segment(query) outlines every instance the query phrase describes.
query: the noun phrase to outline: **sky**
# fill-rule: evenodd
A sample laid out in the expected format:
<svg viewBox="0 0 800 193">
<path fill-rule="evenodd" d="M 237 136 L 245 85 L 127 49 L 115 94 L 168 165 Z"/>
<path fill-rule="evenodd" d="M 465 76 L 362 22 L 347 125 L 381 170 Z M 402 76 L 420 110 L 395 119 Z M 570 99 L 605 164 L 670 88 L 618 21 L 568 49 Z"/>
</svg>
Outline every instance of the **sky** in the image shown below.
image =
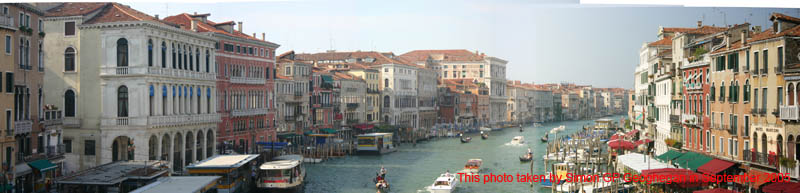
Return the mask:
<svg viewBox="0 0 800 193">
<path fill-rule="evenodd" d="M 218 22 L 231 20 L 243 23 L 243 31 L 248 34 L 257 33 L 259 39 L 262 32 L 266 34 L 267 40 L 281 45 L 276 53 L 293 50 L 298 53 L 314 53 L 328 50 L 345 51 L 370 51 L 393 52 L 398 55 L 417 49 L 464 49 L 480 52 L 507 60 L 507 79 L 539 84 L 566 82 L 604 87 L 633 88 L 634 69 L 638 62 L 638 53 L 643 43 L 656 41 L 659 26 L 672 27 L 695 27 L 700 20 L 706 25 L 724 26 L 748 22 L 768 29 L 770 13 L 777 12 L 796 17 L 800 16 L 800 9 L 770 8 L 729 8 L 621 5 L 581 5 L 574 1 L 539 0 L 529 1 L 437 1 L 415 0 L 391 1 L 353 0 L 324 1 L 318 0 L 278 0 L 213 3 L 188 3 L 122 2 L 140 11 L 153 15 L 159 14 L 161 18 L 182 13 L 211 13 L 210 20 Z"/>
</svg>

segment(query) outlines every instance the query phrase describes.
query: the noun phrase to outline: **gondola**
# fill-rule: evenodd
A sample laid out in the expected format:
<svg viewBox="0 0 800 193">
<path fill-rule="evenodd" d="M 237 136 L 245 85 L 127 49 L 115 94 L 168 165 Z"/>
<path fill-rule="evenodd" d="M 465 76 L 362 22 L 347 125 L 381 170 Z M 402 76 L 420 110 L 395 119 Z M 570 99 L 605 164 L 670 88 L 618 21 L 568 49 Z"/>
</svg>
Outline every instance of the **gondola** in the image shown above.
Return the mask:
<svg viewBox="0 0 800 193">
<path fill-rule="evenodd" d="M 472 137 L 464 137 L 466 138 L 463 137 L 461 138 L 460 139 L 462 143 L 466 143 L 470 142 L 471 138 Z"/>
<path fill-rule="evenodd" d="M 549 135 L 546 134 L 545 136 L 541 138 L 541 141 L 544 142 L 548 142 L 549 139 Z"/>
<path fill-rule="evenodd" d="M 519 159 L 521 162 L 529 162 L 531 161 L 533 156 L 531 155 L 532 156 L 527 156 L 527 153 L 526 155 L 520 156 Z"/>
<path fill-rule="evenodd" d="M 390 186 L 388 182 L 384 179 L 380 180 L 380 181 L 377 179 L 373 179 L 373 181 L 375 184 L 375 186 L 378 191 L 379 192 L 384 193 L 389 191 L 390 190 Z"/>
<path fill-rule="evenodd" d="M 482 134 L 481 133 L 481 137 L 483 140 L 488 139 L 488 134 L 484 134 L 486 133 Z"/>
</svg>

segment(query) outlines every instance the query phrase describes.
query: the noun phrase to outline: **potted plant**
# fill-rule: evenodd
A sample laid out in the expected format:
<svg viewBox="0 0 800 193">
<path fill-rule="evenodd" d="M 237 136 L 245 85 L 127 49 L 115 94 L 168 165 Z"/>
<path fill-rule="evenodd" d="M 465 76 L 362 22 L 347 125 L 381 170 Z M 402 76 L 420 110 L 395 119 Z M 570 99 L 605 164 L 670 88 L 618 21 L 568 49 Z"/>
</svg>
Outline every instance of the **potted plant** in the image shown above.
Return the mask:
<svg viewBox="0 0 800 193">
<path fill-rule="evenodd" d="M 795 168 L 796 165 L 796 161 L 790 158 L 789 158 L 782 156 L 780 158 L 780 165 L 786 168 Z"/>
<path fill-rule="evenodd" d="M 45 32 L 41 31 L 40 33 L 39 31 L 39 36 L 41 37 L 45 37 Z"/>
</svg>

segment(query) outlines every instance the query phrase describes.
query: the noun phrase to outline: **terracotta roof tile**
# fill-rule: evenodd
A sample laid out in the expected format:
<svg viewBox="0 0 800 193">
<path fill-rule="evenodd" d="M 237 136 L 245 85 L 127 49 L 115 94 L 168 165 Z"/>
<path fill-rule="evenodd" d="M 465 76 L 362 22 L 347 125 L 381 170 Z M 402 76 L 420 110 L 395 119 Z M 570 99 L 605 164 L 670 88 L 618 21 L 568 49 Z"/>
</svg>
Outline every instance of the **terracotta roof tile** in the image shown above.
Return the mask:
<svg viewBox="0 0 800 193">
<path fill-rule="evenodd" d="M 133 21 L 154 21 L 161 22 L 167 24 L 171 23 L 166 23 L 159 20 L 154 17 L 138 11 L 129 7 L 129 6 L 116 3 L 110 3 L 110 5 L 105 6 L 100 13 L 83 23 L 86 24 L 105 23 L 110 22 Z"/>
<path fill-rule="evenodd" d="M 223 25 L 233 24 L 233 21 L 228 21 L 220 23 L 216 23 L 207 19 L 205 23 L 199 20 L 198 19 L 197 26 L 197 32 L 212 32 L 226 35 L 228 36 L 241 38 L 263 42 L 270 43 L 272 44 L 272 42 L 265 41 L 249 35 L 243 33 L 234 29 L 232 33 L 229 32 L 218 27 L 218 26 Z M 192 15 L 186 13 L 182 13 L 177 15 L 171 16 L 164 18 L 164 20 L 173 23 L 177 24 L 182 26 L 182 29 L 191 30 L 192 20 L 193 20 Z M 211 15 L 209 14 L 199 14 L 196 16 Z"/>
<path fill-rule="evenodd" d="M 666 37 L 665 37 L 660 40 L 653 42 L 649 43 L 648 46 L 671 46 L 672 44 L 672 38 L 668 36 Z"/>
<path fill-rule="evenodd" d="M 704 26 L 703 26 L 687 32 L 684 33 L 693 34 L 698 34 L 700 35 L 711 34 L 723 31 L 727 29 L 726 27 L 705 26 Z"/>
<path fill-rule="evenodd" d="M 45 16 L 50 17 L 74 16 L 86 15 L 111 4 L 112 3 L 102 2 L 89 3 L 79 2 L 72 3 L 63 3 L 46 11 Z"/>
<path fill-rule="evenodd" d="M 800 36 L 800 25 L 799 25 L 792 28 L 788 29 L 776 34 L 773 29 L 774 28 L 770 28 L 761 33 L 754 34 L 751 39 L 750 41 L 752 42 L 762 40 L 785 36 L 790 36 L 795 37 Z"/>
<path fill-rule="evenodd" d="M 796 23 L 800 24 L 800 18 L 792 17 L 784 14 L 778 13 L 774 13 L 770 16 L 770 20 L 777 19 L 787 21 L 794 23 Z"/>
<path fill-rule="evenodd" d="M 695 28 L 689 28 L 671 27 L 664 27 L 663 30 L 665 32 L 679 32 L 683 33 L 691 31 L 697 29 Z"/>
<path fill-rule="evenodd" d="M 716 50 L 710 53 L 712 54 L 716 54 L 725 52 L 731 50 L 735 50 L 741 48 L 742 48 L 742 42 L 740 41 L 736 41 L 732 43 L 731 42 L 730 48 L 726 47 L 722 47 L 721 49 Z"/>
<path fill-rule="evenodd" d="M 436 60 L 440 59 L 444 61 L 478 61 L 483 60 L 483 55 L 479 55 L 474 52 L 462 49 L 458 49 L 454 50 L 416 50 L 405 53 L 397 57 L 410 62 L 417 62 L 426 61 L 430 57 Z"/>
<path fill-rule="evenodd" d="M 358 59 L 354 62 L 357 63 L 368 66 L 386 64 L 403 64 L 417 66 L 417 65 L 408 63 L 404 61 L 388 57 L 383 53 L 372 51 L 357 51 L 353 52 L 334 52 L 312 53 L 314 54 L 307 53 L 295 54 L 295 60 L 312 61 L 330 60 L 339 61 L 344 61 L 348 59 Z M 372 59 L 371 63 L 366 59 Z M 354 63 L 352 62 L 342 62 L 345 63 Z"/>
</svg>

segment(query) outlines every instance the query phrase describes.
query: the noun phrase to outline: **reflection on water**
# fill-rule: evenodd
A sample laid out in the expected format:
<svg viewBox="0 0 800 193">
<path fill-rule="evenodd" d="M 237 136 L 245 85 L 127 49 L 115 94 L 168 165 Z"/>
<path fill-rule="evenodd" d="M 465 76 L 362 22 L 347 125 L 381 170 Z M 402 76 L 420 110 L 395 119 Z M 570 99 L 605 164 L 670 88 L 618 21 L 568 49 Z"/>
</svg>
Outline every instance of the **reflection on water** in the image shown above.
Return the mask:
<svg viewBox="0 0 800 193">
<path fill-rule="evenodd" d="M 462 170 L 467 160 L 474 158 L 483 159 L 483 167 L 480 173 L 481 181 L 477 183 L 463 182 L 459 183 L 456 192 L 550 192 L 550 190 L 541 188 L 536 183 L 532 188 L 528 182 L 494 183 L 483 184 L 483 174 L 508 174 L 512 175 L 530 173 L 530 163 L 521 163 L 518 157 L 526 152 L 528 147 L 534 152 L 533 174 L 545 174 L 541 157 L 545 150 L 546 145 L 538 140 L 551 129 L 560 125 L 566 125 L 566 130 L 558 133 L 559 136 L 573 133 L 582 129 L 584 125 L 592 124 L 593 120 L 574 121 L 546 123 L 536 127 L 526 127 L 522 133 L 517 128 L 509 128 L 502 131 L 493 131 L 487 140 L 475 140 L 469 143 L 461 143 L 458 138 L 444 138 L 418 143 L 416 147 L 409 145 L 401 145 L 397 152 L 379 156 L 352 156 L 327 161 L 322 163 L 306 165 L 308 174 L 303 192 L 340 192 L 345 193 L 376 192 L 372 181 L 382 164 L 388 171 L 386 178 L 391 186 L 391 192 L 429 192 L 431 185 L 437 176 L 449 170 L 452 174 Z M 522 136 L 527 140 L 522 144 L 511 144 L 510 142 L 514 136 Z M 479 133 L 466 134 L 475 139 L 480 139 Z M 615 116 L 611 119 L 617 120 L 622 116 Z M 550 139 L 555 139 L 556 135 L 551 134 Z"/>
</svg>

